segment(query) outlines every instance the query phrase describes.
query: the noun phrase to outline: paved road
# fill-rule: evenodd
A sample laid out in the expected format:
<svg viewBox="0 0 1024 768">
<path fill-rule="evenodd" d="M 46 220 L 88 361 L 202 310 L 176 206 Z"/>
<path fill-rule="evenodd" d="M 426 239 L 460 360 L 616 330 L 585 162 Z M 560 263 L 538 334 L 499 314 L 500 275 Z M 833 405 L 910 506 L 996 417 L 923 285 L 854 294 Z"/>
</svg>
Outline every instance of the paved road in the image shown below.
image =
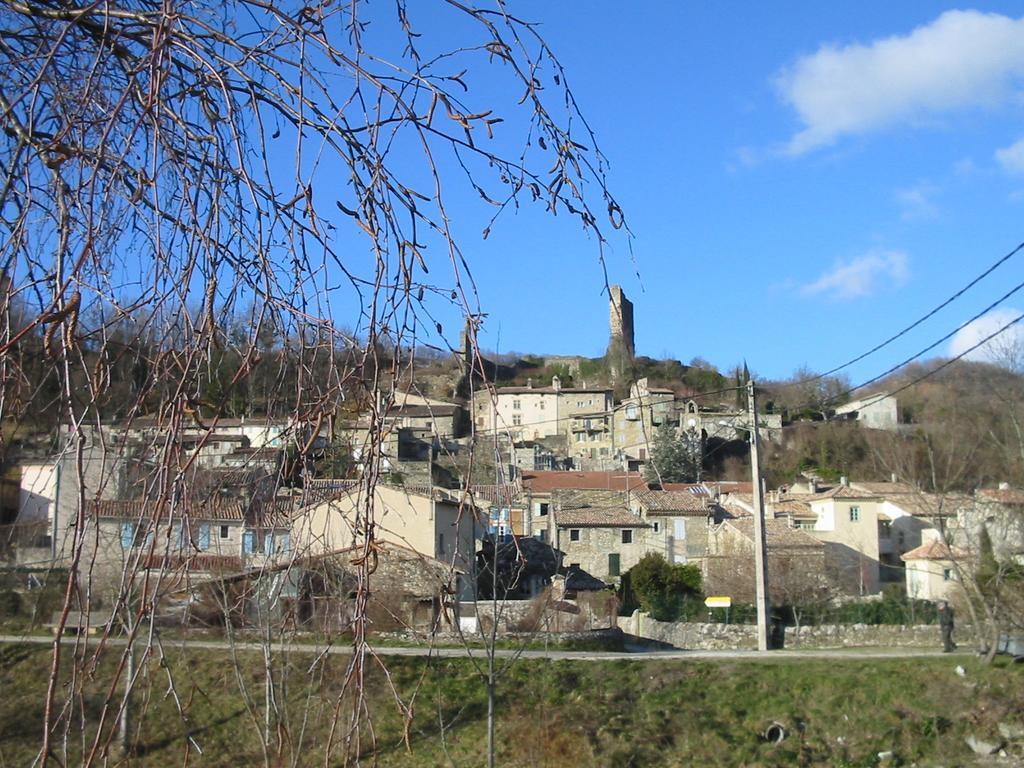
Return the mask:
<svg viewBox="0 0 1024 768">
<path fill-rule="evenodd" d="M 797 659 L 854 660 L 926 658 L 945 656 L 940 650 L 909 648 L 851 648 L 847 649 L 800 649 L 762 652 L 751 650 L 654 650 L 631 652 L 608 652 L 553 650 L 525 650 L 497 649 L 494 654 L 499 658 L 511 658 L 590 661 L 624 660 L 637 661 L 667 660 L 688 661 L 729 660 L 762 661 Z M 382 656 L 461 658 L 484 656 L 484 648 L 371 646 L 372 653 Z M 262 643 L 240 639 L 232 644 L 222 640 L 161 638 L 165 648 L 227 650 L 233 646 L 237 650 L 262 652 L 264 647 Z M 320 644 L 291 642 L 286 644 L 274 643 L 274 650 L 294 653 L 350 655 L 353 647 L 345 644 L 327 646 Z M 54 637 L 45 635 L 0 635 L 0 643 L 53 645 Z M 126 645 L 125 638 L 113 637 L 106 640 L 108 645 L 119 647 Z M 61 639 L 63 645 L 73 645 L 82 640 L 73 636 L 66 636 Z M 951 657 L 974 656 L 969 650 L 947 655 Z M 98 643 L 98 637 L 82 638 L 92 645 Z M 144 643 L 145 639 L 137 639 L 136 644 Z"/>
</svg>

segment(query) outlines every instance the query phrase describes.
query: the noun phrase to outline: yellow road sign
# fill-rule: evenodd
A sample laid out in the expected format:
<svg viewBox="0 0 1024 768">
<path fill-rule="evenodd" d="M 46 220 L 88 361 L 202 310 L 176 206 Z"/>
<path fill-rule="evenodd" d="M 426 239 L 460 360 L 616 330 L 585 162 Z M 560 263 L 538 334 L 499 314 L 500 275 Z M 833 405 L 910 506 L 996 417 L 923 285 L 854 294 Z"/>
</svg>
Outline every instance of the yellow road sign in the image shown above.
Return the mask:
<svg viewBox="0 0 1024 768">
<path fill-rule="evenodd" d="M 711 608 L 729 608 L 731 605 L 731 597 L 727 596 L 709 596 L 704 600 L 706 607 Z"/>
</svg>

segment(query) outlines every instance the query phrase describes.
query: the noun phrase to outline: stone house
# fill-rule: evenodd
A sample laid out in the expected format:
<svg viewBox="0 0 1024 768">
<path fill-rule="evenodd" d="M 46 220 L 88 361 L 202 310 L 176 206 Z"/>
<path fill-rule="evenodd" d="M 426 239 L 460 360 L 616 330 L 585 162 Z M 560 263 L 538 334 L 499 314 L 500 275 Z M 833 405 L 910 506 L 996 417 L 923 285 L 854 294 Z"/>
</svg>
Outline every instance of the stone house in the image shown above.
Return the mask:
<svg viewBox="0 0 1024 768">
<path fill-rule="evenodd" d="M 632 492 L 647 490 L 648 486 L 642 475 L 637 473 L 597 471 L 557 471 L 525 472 L 521 473 L 522 495 L 521 499 L 525 515 L 522 535 L 534 536 L 546 542 L 554 541 L 553 509 L 555 493 L 562 491 L 609 491 Z"/>
<path fill-rule="evenodd" d="M 649 490 L 635 494 L 635 504 L 641 516 L 651 527 L 647 535 L 649 551 L 661 554 L 670 563 L 684 563 L 702 560 L 707 555 L 709 526 L 721 522 L 725 516 L 725 510 L 713 500 L 705 487 L 698 485 L 686 490 Z"/>
<path fill-rule="evenodd" d="M 995 489 L 979 489 L 975 492 L 974 505 L 963 505 L 958 515 L 958 520 L 965 533 L 969 543 L 976 545 L 982 527 L 985 528 L 993 545 L 993 554 L 1000 560 L 1006 560 L 1024 564 L 1024 490 L 1010 487 L 1008 483 L 1002 483 Z"/>
<path fill-rule="evenodd" d="M 234 571 L 242 567 L 257 567 L 292 555 L 289 507 L 276 503 L 255 503 L 215 498 L 204 501 L 189 500 L 175 506 L 144 500 L 103 500 L 87 502 L 80 570 L 104 585 L 117 583 L 126 572 L 137 579 L 147 570 L 172 579 L 182 577 L 195 578 L 204 574 Z"/>
<path fill-rule="evenodd" d="M 631 384 L 629 396 L 621 401 L 615 409 L 613 421 L 614 439 L 614 453 L 624 461 L 639 465 L 648 459 L 655 435 L 661 424 L 667 421 L 678 427 L 678 417 L 675 412 L 675 396 L 673 390 L 649 386 L 648 379 L 642 378 Z"/>
<path fill-rule="evenodd" d="M 355 614 L 360 571 L 365 571 L 362 548 L 353 548 L 267 563 L 256 567 L 242 567 L 233 572 L 212 573 L 206 578 L 183 583 L 164 600 L 163 618 L 174 618 L 183 623 L 218 624 L 226 620 L 238 625 L 257 624 L 268 619 L 285 627 L 335 632 L 350 630 Z M 411 630 L 424 636 L 452 628 L 455 622 L 456 596 L 466 575 L 446 564 L 392 543 L 376 546 L 371 571 L 367 576 L 365 616 L 371 631 Z"/>
<path fill-rule="evenodd" d="M 851 594 L 875 594 L 880 590 L 879 551 L 879 517 L 883 501 L 873 493 L 857 490 L 844 482 L 826 490 L 813 493 L 799 493 L 795 490 L 773 495 L 768 499 L 769 507 L 780 502 L 797 501 L 806 504 L 809 511 L 799 518 L 799 528 L 826 545 L 826 562 L 833 582 L 842 590 Z"/>
<path fill-rule="evenodd" d="M 480 509 L 466 499 L 455 497 L 440 489 L 403 487 L 378 484 L 371 499 L 364 498 L 365 489 L 360 486 L 346 489 L 331 498 L 305 506 L 296 512 L 291 531 L 295 550 L 305 557 L 364 545 L 367 535 L 365 515 L 368 509 L 373 512 L 373 539 L 407 548 L 466 573 L 471 572 L 478 538 L 483 534 L 486 524 Z"/>
<path fill-rule="evenodd" d="M 612 446 L 612 412 L 614 401 L 612 389 L 601 387 L 563 387 L 559 378 L 554 376 L 550 387 L 535 387 L 530 381 L 527 386 L 502 387 L 474 392 L 472 408 L 475 430 L 478 435 L 509 435 L 514 443 L 557 437 L 564 443 L 566 454 L 582 460 L 596 460 L 610 457 Z"/>
<path fill-rule="evenodd" d="M 651 525 L 632 509 L 628 492 L 608 491 L 560 491 L 555 493 L 551 513 L 555 549 L 563 552 L 563 563 L 570 570 L 583 570 L 603 581 L 615 583 L 623 573 L 631 568 L 652 548 Z"/>
<path fill-rule="evenodd" d="M 889 430 L 895 430 L 899 428 L 899 410 L 897 398 L 887 393 L 883 392 L 850 402 L 835 408 L 835 417 L 855 420 L 867 428 Z"/>
<path fill-rule="evenodd" d="M 826 562 L 826 545 L 805 531 L 791 527 L 785 521 L 769 519 L 764 522 L 768 555 L 767 568 L 770 601 L 775 604 L 805 604 L 826 599 L 829 595 L 828 569 Z M 727 519 L 710 527 L 708 537 L 708 553 L 703 563 L 705 593 L 732 597 L 734 602 L 752 603 L 755 595 L 754 548 L 755 542 L 753 517 Z"/>
<path fill-rule="evenodd" d="M 906 594 L 911 598 L 931 601 L 946 600 L 959 603 L 964 596 L 963 586 L 959 579 L 957 563 L 965 563 L 967 554 L 961 550 L 951 549 L 942 541 L 932 540 L 900 556 L 906 564 L 905 571 Z"/>
</svg>

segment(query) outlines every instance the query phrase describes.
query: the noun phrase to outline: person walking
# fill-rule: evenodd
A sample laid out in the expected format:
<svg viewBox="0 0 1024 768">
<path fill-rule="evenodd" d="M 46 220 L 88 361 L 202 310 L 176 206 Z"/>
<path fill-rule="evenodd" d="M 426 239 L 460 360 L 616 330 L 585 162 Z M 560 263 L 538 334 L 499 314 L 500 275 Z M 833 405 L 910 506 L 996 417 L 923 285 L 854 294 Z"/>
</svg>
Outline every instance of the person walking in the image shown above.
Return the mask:
<svg viewBox="0 0 1024 768">
<path fill-rule="evenodd" d="M 954 612 L 952 607 L 945 599 L 938 602 L 938 615 L 943 645 L 943 653 L 949 653 L 956 649 L 956 645 L 953 641 L 952 636 L 954 628 Z"/>
</svg>

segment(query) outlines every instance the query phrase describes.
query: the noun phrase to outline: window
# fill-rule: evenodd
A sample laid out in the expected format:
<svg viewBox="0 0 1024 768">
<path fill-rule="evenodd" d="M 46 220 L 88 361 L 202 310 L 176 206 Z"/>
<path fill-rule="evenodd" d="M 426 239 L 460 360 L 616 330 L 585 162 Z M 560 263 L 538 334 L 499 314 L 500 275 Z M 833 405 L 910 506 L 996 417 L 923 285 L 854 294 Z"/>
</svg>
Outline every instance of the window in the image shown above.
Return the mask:
<svg viewBox="0 0 1024 768">
<path fill-rule="evenodd" d="M 520 426 L 522 422 L 522 420 L 521 415 L 517 414 L 516 413 L 513 417 L 512 421 L 514 426 Z"/>
<path fill-rule="evenodd" d="M 653 524 L 653 529 L 654 533 L 658 533 L 660 530 L 660 522 L 658 521 L 654 521 Z"/>
<path fill-rule="evenodd" d="M 537 516 L 547 516 L 549 509 L 549 503 L 541 502 L 537 502 L 535 505 L 535 511 Z"/>
<path fill-rule="evenodd" d="M 956 576 L 955 571 L 951 568 L 943 568 L 943 577 L 944 581 L 956 581 Z"/>
<path fill-rule="evenodd" d="M 849 518 L 851 522 L 856 522 L 860 521 L 861 517 L 861 511 L 859 506 L 851 506 L 849 509 Z"/>
<path fill-rule="evenodd" d="M 220 531 L 219 535 L 221 539 L 225 539 L 229 538 L 229 526 L 225 525 L 220 525 Z"/>
<path fill-rule="evenodd" d="M 121 523 L 120 534 L 121 544 L 123 549 L 129 549 L 135 546 L 135 524 L 131 523 Z"/>
<path fill-rule="evenodd" d="M 815 521 L 809 520 L 797 520 L 795 527 L 801 530 L 815 530 Z"/>
<path fill-rule="evenodd" d="M 621 534 L 621 540 L 623 544 L 628 544 L 632 543 L 633 539 L 633 531 L 630 529 L 622 529 Z"/>
<path fill-rule="evenodd" d="M 580 568 L 580 563 L 570 563 L 569 568 L 571 570 L 579 570 Z"/>
<path fill-rule="evenodd" d="M 199 527 L 196 543 L 197 548 L 201 551 L 207 551 L 210 547 L 210 526 L 207 524 L 201 524 Z"/>
<path fill-rule="evenodd" d="M 879 521 L 879 534 L 881 538 L 891 538 L 892 530 L 892 526 L 891 522 L 887 521 Z"/>
<path fill-rule="evenodd" d="M 535 537 L 539 540 L 543 542 L 547 542 L 548 538 L 547 531 L 546 529 L 541 529 L 536 532 Z"/>
<path fill-rule="evenodd" d="M 122 548 L 127 549 L 143 547 L 148 547 L 152 544 L 154 536 L 152 531 L 147 535 L 143 527 L 135 523 L 127 522 L 121 523 L 120 536 Z"/>
<path fill-rule="evenodd" d="M 518 400 L 513 400 L 513 405 L 512 403 L 513 410 L 520 410 L 521 408 L 521 401 L 517 399 Z"/>
<path fill-rule="evenodd" d="M 617 553 L 612 553 L 608 555 L 608 572 L 609 576 L 620 576 L 620 555 Z"/>
<path fill-rule="evenodd" d="M 243 532 L 242 545 L 243 554 L 253 554 L 256 550 L 256 532 L 252 530 L 247 530 Z"/>
<path fill-rule="evenodd" d="M 570 535 L 570 541 L 575 542 L 580 541 L 580 529 L 570 529 L 569 533 Z"/>
<path fill-rule="evenodd" d="M 637 407 L 634 405 L 628 405 L 625 410 L 626 418 L 628 420 L 637 420 L 638 414 Z"/>
<path fill-rule="evenodd" d="M 545 406 L 545 402 L 542 398 L 538 403 L 538 409 L 540 410 L 544 410 Z"/>
</svg>

